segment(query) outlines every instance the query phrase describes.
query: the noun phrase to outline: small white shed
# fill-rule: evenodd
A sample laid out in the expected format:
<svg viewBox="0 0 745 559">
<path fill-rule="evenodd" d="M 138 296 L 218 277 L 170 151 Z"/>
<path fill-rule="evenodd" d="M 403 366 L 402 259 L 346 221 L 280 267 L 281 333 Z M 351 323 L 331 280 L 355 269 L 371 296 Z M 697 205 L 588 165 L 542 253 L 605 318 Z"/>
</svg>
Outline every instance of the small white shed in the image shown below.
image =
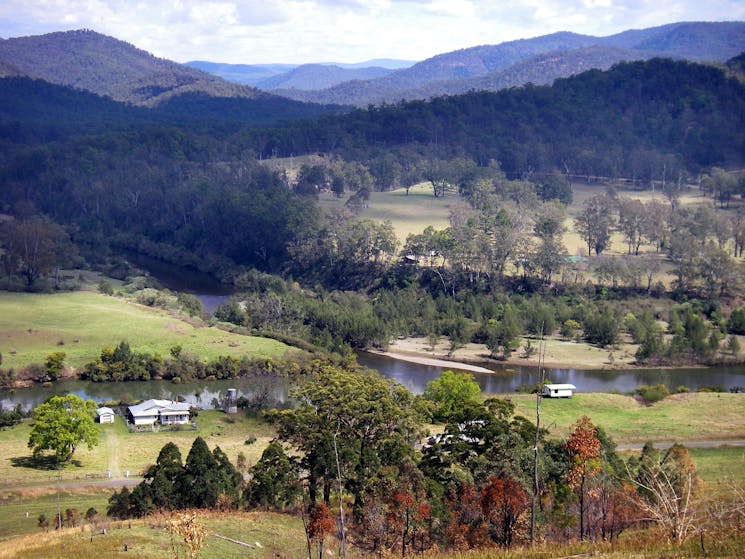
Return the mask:
<svg viewBox="0 0 745 559">
<path fill-rule="evenodd" d="M 115 412 L 111 408 L 107 407 L 99 407 L 96 411 L 98 418 L 99 423 L 104 424 L 109 424 L 114 423 L 115 417 Z"/>
<path fill-rule="evenodd" d="M 573 392 L 577 388 L 572 384 L 545 384 L 543 390 L 543 396 L 553 398 L 568 398 L 572 396 Z"/>
</svg>

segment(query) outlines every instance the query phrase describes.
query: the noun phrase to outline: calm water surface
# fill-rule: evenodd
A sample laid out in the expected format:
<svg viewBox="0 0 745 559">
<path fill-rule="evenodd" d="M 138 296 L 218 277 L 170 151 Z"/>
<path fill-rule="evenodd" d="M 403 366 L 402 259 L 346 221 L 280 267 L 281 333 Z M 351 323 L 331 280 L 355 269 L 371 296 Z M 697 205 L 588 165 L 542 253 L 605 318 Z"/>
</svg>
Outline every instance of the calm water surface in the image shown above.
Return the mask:
<svg viewBox="0 0 745 559">
<path fill-rule="evenodd" d="M 0 393 L 0 403 L 6 408 L 20 403 L 24 409 L 32 409 L 53 395 L 71 393 L 100 403 L 113 400 L 136 401 L 150 398 L 167 399 L 180 399 L 207 410 L 221 405 L 228 388 L 236 388 L 240 396 L 250 398 L 258 391 L 267 390 L 265 377 L 257 379 L 247 378 L 228 381 L 206 381 L 177 384 L 166 381 L 140 381 L 116 383 L 94 383 L 87 381 L 71 381 L 59 383 L 49 387 L 37 386 Z M 736 387 L 745 387 L 745 366 L 702 369 L 585 371 L 574 369 L 548 369 L 547 376 L 551 382 L 575 384 L 578 392 L 629 392 L 642 385 L 664 384 L 672 391 L 683 385 L 692 390 L 712 386 L 720 386 L 726 390 Z M 436 367 L 416 364 L 362 352 L 358 357 L 360 364 L 378 371 L 384 376 L 397 381 L 414 393 L 421 393 L 428 382 L 438 377 L 443 370 L 458 367 Z M 540 380 L 538 370 L 530 367 L 504 367 L 495 369 L 493 373 L 471 373 L 485 394 L 506 394 L 515 392 L 521 385 L 534 384 Z M 270 389 L 272 401 L 278 403 L 288 400 L 289 383 L 284 379 L 279 379 Z"/>
</svg>

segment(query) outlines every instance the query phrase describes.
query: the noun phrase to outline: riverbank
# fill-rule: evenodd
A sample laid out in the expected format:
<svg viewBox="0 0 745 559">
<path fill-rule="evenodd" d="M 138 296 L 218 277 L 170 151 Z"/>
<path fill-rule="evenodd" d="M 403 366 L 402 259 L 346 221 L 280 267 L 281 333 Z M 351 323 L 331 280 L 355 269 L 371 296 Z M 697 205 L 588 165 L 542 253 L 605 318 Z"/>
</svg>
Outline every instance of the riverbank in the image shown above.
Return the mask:
<svg viewBox="0 0 745 559">
<path fill-rule="evenodd" d="M 493 358 L 484 344 L 469 343 L 449 354 L 449 342 L 443 337 L 433 349 L 430 342 L 426 337 L 411 337 L 392 341 L 386 351 L 374 352 L 380 355 L 425 365 L 445 367 L 451 366 L 460 370 L 487 373 L 494 372 L 487 366 L 517 366 L 538 367 L 539 363 L 538 341 L 530 340 L 535 350 L 532 355 L 526 357 L 524 348 L 528 338 L 521 338 L 519 349 L 514 352 L 509 359 L 503 360 Z M 618 349 L 607 348 L 603 349 L 584 343 L 551 338 L 545 341 L 545 353 L 543 359 L 543 365 L 548 368 L 595 370 L 610 370 L 638 368 L 634 355 L 639 346 L 629 343 L 621 344 Z"/>
</svg>

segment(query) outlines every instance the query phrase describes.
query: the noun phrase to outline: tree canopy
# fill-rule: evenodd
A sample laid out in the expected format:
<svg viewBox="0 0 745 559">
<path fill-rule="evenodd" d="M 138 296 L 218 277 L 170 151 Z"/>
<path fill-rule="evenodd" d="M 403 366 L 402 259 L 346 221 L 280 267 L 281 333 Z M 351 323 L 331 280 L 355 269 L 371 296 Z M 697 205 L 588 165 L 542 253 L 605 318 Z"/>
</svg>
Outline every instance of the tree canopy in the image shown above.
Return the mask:
<svg viewBox="0 0 745 559">
<path fill-rule="evenodd" d="M 77 447 L 82 443 L 91 449 L 98 444 L 99 429 L 95 422 L 95 416 L 96 404 L 90 400 L 84 400 L 75 395 L 53 396 L 34 410 L 33 415 L 34 422 L 27 446 L 32 449 L 34 458 L 40 458 L 44 452 L 48 450 L 52 451 L 55 461 L 59 463 L 69 461 L 72 457 Z"/>
</svg>

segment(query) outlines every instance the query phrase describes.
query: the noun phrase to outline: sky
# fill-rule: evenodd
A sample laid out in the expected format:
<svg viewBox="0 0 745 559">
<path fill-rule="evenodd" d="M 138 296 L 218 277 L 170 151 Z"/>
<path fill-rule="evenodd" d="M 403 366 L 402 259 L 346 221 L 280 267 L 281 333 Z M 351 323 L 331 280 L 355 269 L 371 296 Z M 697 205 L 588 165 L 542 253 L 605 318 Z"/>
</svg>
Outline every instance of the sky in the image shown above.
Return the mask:
<svg viewBox="0 0 745 559">
<path fill-rule="evenodd" d="M 745 20 L 745 0 L 324 0 L 248 0 L 244 1 L 176 0 L 119 1 L 113 0 L 1 0 L 0 5 L 0 37 L 7 38 L 78 29 L 90 29 L 128 42 L 157 56 L 180 62 L 199 60 L 238 64 L 333 62 L 353 63 L 378 58 L 392 58 L 419 61 L 435 55 L 463 48 L 538 36 L 559 31 L 569 31 L 598 36 L 681 21 L 706 21 Z"/>
</svg>

